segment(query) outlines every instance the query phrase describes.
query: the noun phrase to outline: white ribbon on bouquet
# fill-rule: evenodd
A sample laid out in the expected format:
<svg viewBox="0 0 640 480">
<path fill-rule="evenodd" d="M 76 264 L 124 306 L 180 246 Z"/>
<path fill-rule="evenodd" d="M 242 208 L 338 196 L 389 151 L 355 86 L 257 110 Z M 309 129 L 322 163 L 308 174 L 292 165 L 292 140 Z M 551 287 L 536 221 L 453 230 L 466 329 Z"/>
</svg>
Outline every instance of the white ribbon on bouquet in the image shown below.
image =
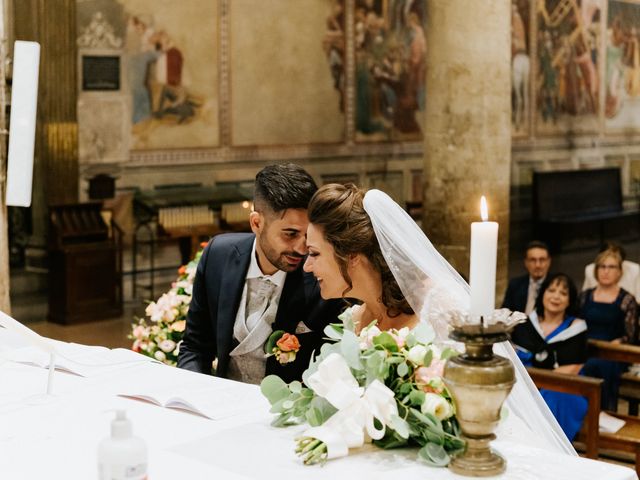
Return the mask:
<svg viewBox="0 0 640 480">
<path fill-rule="evenodd" d="M 310 376 L 307 383 L 317 395 L 324 398 L 335 407 L 338 411 L 326 421 L 323 425 L 306 430 L 302 436 L 315 438 L 325 443 L 327 447 L 328 459 L 346 456 L 349 448 L 359 447 L 371 439 L 377 440 L 383 437 L 387 426 L 391 425 L 392 417 L 398 414 L 394 393 L 380 381 L 375 380 L 365 388 L 359 386 L 343 357 L 336 353 L 332 353 L 318 365 L 318 371 Z M 374 419 L 378 420 L 383 426 L 379 429 L 375 428 Z"/>
</svg>

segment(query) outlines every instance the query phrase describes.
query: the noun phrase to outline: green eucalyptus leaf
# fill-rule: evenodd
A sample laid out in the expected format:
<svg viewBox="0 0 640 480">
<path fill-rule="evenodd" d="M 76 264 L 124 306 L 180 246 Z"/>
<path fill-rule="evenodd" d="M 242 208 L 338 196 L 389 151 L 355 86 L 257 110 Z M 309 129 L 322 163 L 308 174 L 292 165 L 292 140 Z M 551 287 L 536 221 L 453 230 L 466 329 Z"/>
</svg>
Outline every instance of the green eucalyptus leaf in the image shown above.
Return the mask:
<svg viewBox="0 0 640 480">
<path fill-rule="evenodd" d="M 318 426 L 322 424 L 322 415 L 320 411 L 316 408 L 311 407 L 307 410 L 305 414 L 306 421 L 313 427 Z"/>
<path fill-rule="evenodd" d="M 439 467 L 443 467 L 449 464 L 450 458 L 448 454 L 444 448 L 440 445 L 429 443 L 419 450 L 419 457 L 426 462 L 431 465 Z"/>
<path fill-rule="evenodd" d="M 403 362 L 404 362 L 404 358 L 400 356 L 393 356 L 391 357 L 390 357 L 385 361 L 389 364 L 399 364 Z"/>
<path fill-rule="evenodd" d="M 288 387 L 291 392 L 294 393 L 300 393 L 302 389 L 302 385 L 301 382 L 298 381 L 294 381 L 290 383 Z"/>
<path fill-rule="evenodd" d="M 412 332 L 411 332 L 406 336 L 405 341 L 407 350 L 408 349 L 410 349 L 418 343 L 414 333 Z"/>
<path fill-rule="evenodd" d="M 442 360 L 446 360 L 452 357 L 460 355 L 459 354 L 459 352 L 452 348 L 448 347 L 443 350 L 441 354 L 441 358 Z"/>
<path fill-rule="evenodd" d="M 420 390 L 413 389 L 410 393 L 408 397 L 409 402 L 414 406 L 419 407 L 424 403 L 425 399 L 426 396 L 424 392 Z"/>
<path fill-rule="evenodd" d="M 409 368 L 406 362 L 403 362 L 399 364 L 397 368 L 397 373 L 399 377 L 403 377 L 407 375 L 409 372 Z"/>
<path fill-rule="evenodd" d="M 425 367 L 429 367 L 431 365 L 433 358 L 433 352 L 432 350 L 428 350 L 424 358 L 423 363 Z"/>
<path fill-rule="evenodd" d="M 397 415 L 391 415 L 391 426 L 396 433 L 403 439 L 408 439 L 409 437 L 410 431 L 408 423 L 403 419 Z"/>
<path fill-rule="evenodd" d="M 399 352 L 398 346 L 394 338 L 387 332 L 383 332 L 373 338 L 373 344 L 378 345 L 382 347 L 386 350 L 393 352 Z"/>
<path fill-rule="evenodd" d="M 322 424 L 328 420 L 332 416 L 336 413 L 337 409 L 332 405 L 325 399 L 321 397 L 315 397 L 311 402 L 311 409 L 316 409 L 319 416 L 319 424 Z"/>
<path fill-rule="evenodd" d="M 341 353 L 347 364 L 351 369 L 358 370 L 362 370 L 363 366 L 360 357 L 360 349 L 358 337 L 352 331 L 345 331 L 340 343 L 341 347 Z"/>
<path fill-rule="evenodd" d="M 281 400 L 288 397 L 290 395 L 290 391 L 286 383 L 279 377 L 275 375 L 269 375 L 262 380 L 260 387 L 262 393 L 272 405 Z"/>
<path fill-rule="evenodd" d="M 402 396 L 408 395 L 413 389 L 413 387 L 411 383 L 403 383 L 398 389 L 398 393 Z"/>
<path fill-rule="evenodd" d="M 272 426 L 277 427 L 284 427 L 288 425 L 291 417 L 291 413 L 286 413 L 277 416 L 274 419 L 271 423 Z"/>
</svg>

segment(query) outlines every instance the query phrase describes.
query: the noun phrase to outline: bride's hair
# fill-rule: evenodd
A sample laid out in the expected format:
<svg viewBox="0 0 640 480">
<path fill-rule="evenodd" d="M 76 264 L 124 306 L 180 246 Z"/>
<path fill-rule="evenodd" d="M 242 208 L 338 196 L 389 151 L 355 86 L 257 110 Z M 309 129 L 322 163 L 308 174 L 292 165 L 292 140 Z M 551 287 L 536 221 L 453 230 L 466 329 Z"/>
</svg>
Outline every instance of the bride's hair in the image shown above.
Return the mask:
<svg viewBox="0 0 640 480">
<path fill-rule="evenodd" d="M 343 292 L 343 296 L 353 288 L 352 281 L 347 271 L 349 256 L 355 254 L 362 254 L 367 257 L 374 269 L 381 274 L 382 286 L 382 295 L 381 300 L 387 309 L 387 314 L 391 317 L 395 317 L 401 314 L 413 314 L 414 312 L 402 293 L 382 253 L 370 219 L 363 206 L 364 191 L 350 183 L 345 185 L 339 184 L 327 184 L 320 188 L 313 196 L 308 206 L 309 222 L 322 228 L 325 240 L 329 242 L 334 249 L 335 257 L 342 275 L 349 288 Z"/>
</svg>

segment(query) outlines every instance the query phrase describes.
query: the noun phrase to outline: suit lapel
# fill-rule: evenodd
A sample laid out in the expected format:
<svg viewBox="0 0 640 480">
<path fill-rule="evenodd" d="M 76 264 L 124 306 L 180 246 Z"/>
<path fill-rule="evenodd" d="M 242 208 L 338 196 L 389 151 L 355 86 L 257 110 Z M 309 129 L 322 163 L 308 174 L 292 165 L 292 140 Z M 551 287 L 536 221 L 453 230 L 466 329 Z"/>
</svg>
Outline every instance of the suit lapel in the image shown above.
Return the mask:
<svg viewBox="0 0 640 480">
<path fill-rule="evenodd" d="M 227 355 L 232 350 L 233 332 L 233 328 L 239 305 L 244 287 L 246 276 L 250 261 L 250 256 L 254 239 L 250 237 L 237 245 L 234 252 L 229 257 L 220 274 L 221 276 L 220 289 L 218 307 L 218 338 L 220 342 L 220 354 Z"/>
</svg>

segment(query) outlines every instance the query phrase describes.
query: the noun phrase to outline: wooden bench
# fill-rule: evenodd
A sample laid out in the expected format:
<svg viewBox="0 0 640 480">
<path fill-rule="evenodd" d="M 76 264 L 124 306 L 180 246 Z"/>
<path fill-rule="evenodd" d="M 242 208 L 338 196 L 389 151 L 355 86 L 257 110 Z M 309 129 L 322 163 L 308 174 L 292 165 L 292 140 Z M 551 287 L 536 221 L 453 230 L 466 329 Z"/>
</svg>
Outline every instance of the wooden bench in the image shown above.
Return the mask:
<svg viewBox="0 0 640 480">
<path fill-rule="evenodd" d="M 572 394 L 581 395 L 587 398 L 588 404 L 588 409 L 582 429 L 580 433 L 580 439 L 586 444 L 585 453 L 588 458 L 598 459 L 598 431 L 601 395 L 601 385 L 604 380 L 589 377 L 559 373 L 548 370 L 529 367 L 527 369 L 536 386 L 550 390 Z"/>
<path fill-rule="evenodd" d="M 583 427 L 577 438 L 578 442 L 584 443 L 586 456 L 590 458 L 598 458 L 599 453 L 603 450 L 632 453 L 635 457 L 636 471 L 640 477 L 640 418 L 612 412 L 607 413 L 626 422 L 620 430 L 614 433 L 599 432 L 598 421 L 602 380 L 589 377 L 556 373 L 551 371 L 532 368 L 527 368 L 532 378 L 538 387 L 561 392 L 581 395 L 587 398 L 589 406 Z M 588 340 L 589 357 L 599 358 L 607 360 L 628 363 L 640 363 L 640 347 L 595 340 Z M 632 384 L 634 388 L 640 387 L 640 380 L 627 374 L 623 378 L 622 386 Z M 636 410 L 640 396 L 635 396 L 638 390 L 628 393 L 636 403 Z"/>
<path fill-rule="evenodd" d="M 542 172 L 533 172 L 533 233 L 535 238 L 546 241 L 554 252 L 561 250 L 565 239 L 571 236 L 578 238 L 583 231 L 582 238 L 592 239 L 597 231 L 599 244 L 603 244 L 605 239 L 632 234 L 636 236 L 640 225 L 640 212 L 624 210 L 620 171 L 619 167 L 598 169 Z M 589 243 L 589 247 L 598 246 Z"/>
</svg>

